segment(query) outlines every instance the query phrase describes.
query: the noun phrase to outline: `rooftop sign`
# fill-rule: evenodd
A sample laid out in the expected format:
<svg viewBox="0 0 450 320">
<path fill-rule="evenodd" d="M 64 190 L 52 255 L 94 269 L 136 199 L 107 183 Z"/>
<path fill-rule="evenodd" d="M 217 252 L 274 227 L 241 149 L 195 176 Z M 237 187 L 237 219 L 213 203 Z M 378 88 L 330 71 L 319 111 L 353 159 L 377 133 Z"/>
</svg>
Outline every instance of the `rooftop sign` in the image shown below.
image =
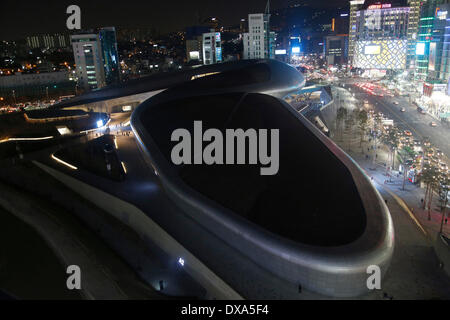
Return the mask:
<svg viewBox="0 0 450 320">
<path fill-rule="evenodd" d="M 373 4 L 375 5 L 371 5 L 367 8 L 370 9 L 380 9 L 391 8 L 391 4 Z"/>
</svg>

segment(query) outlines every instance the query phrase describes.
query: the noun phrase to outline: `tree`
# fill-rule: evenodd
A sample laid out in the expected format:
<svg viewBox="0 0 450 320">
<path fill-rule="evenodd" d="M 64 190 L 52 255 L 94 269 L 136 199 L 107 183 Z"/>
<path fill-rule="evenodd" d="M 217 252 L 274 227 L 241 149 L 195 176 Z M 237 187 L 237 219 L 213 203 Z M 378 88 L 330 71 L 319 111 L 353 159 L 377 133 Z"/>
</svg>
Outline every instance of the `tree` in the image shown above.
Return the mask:
<svg viewBox="0 0 450 320">
<path fill-rule="evenodd" d="M 367 131 L 368 125 L 368 115 L 366 110 L 364 109 L 360 109 L 362 110 L 359 110 L 357 115 L 358 121 L 358 127 L 360 131 L 360 147 L 362 147 L 362 143 L 364 139 L 364 137 Z"/>
<path fill-rule="evenodd" d="M 403 169 L 403 177 L 402 190 L 405 190 L 405 186 L 407 174 L 407 167 L 414 164 L 415 153 L 410 147 L 406 146 L 404 146 L 399 150 L 398 155 L 398 160 L 401 165 L 402 163 Z"/>
<path fill-rule="evenodd" d="M 349 112 L 351 113 L 347 113 L 346 124 L 346 128 L 348 128 L 349 132 L 349 136 L 350 136 L 348 140 L 349 146 L 348 144 L 349 151 L 351 148 L 351 142 L 353 127 L 355 123 L 355 119 L 356 115 L 355 112 Z"/>
<path fill-rule="evenodd" d="M 392 127 L 383 134 L 382 139 L 383 143 L 388 147 L 389 151 L 389 156 L 392 160 L 391 167 L 394 168 L 395 162 L 395 154 L 400 142 L 400 136 L 397 128 L 393 127 Z M 388 165 L 386 165 L 386 171 L 388 171 Z"/>
<path fill-rule="evenodd" d="M 341 127 L 342 129 L 343 122 L 347 115 L 347 109 L 343 107 L 341 107 L 337 110 L 336 123 L 336 129 L 342 139 L 342 132 Z"/>
<path fill-rule="evenodd" d="M 426 204 L 428 204 L 428 220 L 431 220 L 431 208 L 433 197 L 433 191 L 438 189 L 439 185 L 440 173 L 437 167 L 433 165 L 428 165 L 423 167 L 422 172 L 422 177 L 423 181 L 426 185 L 425 197 L 424 198 L 423 209 L 426 209 Z"/>
<path fill-rule="evenodd" d="M 375 161 L 377 153 L 377 140 L 379 136 L 382 122 L 382 118 L 380 114 L 376 114 L 373 120 L 373 128 L 372 133 L 373 145 L 374 153 L 373 160 L 372 164 L 374 170 L 375 168 Z"/>
</svg>

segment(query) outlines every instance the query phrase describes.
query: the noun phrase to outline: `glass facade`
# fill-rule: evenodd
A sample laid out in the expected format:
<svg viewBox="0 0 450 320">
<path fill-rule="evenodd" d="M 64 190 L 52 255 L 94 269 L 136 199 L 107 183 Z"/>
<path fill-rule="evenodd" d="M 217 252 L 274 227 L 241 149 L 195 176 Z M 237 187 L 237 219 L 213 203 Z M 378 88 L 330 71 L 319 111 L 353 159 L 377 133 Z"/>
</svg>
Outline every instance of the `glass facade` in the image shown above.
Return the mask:
<svg viewBox="0 0 450 320">
<path fill-rule="evenodd" d="M 350 8 L 349 29 L 349 49 L 348 54 L 349 58 L 349 62 L 352 63 L 353 59 L 354 51 L 356 36 L 356 14 L 357 12 L 365 2 L 364 0 L 354 0 L 350 1 Z"/>
<path fill-rule="evenodd" d="M 354 23 L 355 32 L 353 36 L 353 56 L 352 65 L 363 69 L 398 70 L 405 69 L 407 65 L 408 42 L 410 33 L 409 23 L 410 7 L 395 7 L 393 8 L 389 5 L 383 5 L 371 5 L 365 10 L 356 11 Z"/>
<path fill-rule="evenodd" d="M 416 78 L 431 83 L 447 83 L 449 78 L 449 69 L 450 17 L 450 4 L 445 4 L 443 0 L 430 0 L 421 7 L 421 16 L 419 24 L 419 29 L 416 47 Z"/>
<path fill-rule="evenodd" d="M 408 7 L 397 7 L 399 8 L 375 9 L 371 9 L 359 11 L 356 14 L 356 41 L 367 40 L 398 40 L 407 39 L 408 31 L 408 23 L 410 8 Z"/>
<path fill-rule="evenodd" d="M 419 24 L 420 14 L 421 0 L 408 0 L 408 4 L 410 8 L 409 18 L 408 23 L 408 45 L 407 64 L 407 68 L 414 70 L 415 66 L 416 44 Z"/>
<path fill-rule="evenodd" d="M 100 29 L 99 36 L 100 40 L 104 66 L 105 78 L 106 85 L 114 84 L 119 82 L 120 73 L 119 68 L 119 59 L 117 47 L 116 33 L 114 27 Z"/>
</svg>

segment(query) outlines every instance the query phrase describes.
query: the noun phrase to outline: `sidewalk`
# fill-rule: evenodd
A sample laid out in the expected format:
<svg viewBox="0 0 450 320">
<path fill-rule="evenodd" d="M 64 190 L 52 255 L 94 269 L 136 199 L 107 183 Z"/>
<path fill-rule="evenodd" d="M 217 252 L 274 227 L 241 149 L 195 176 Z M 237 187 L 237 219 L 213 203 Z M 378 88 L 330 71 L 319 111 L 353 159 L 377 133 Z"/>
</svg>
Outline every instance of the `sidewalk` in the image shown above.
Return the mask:
<svg viewBox="0 0 450 320">
<path fill-rule="evenodd" d="M 371 149 L 372 144 L 366 141 L 360 146 L 359 137 L 352 137 L 348 134 L 344 134 L 344 138 L 340 141 L 334 141 L 343 149 L 365 170 L 369 177 L 373 177 L 375 181 L 388 190 L 395 194 L 404 201 L 419 223 L 432 237 L 439 232 L 441 223 L 442 215 L 438 199 L 438 195 L 434 193 L 430 215 L 432 220 L 428 220 L 428 203 L 426 209 L 422 209 L 421 200 L 425 194 L 425 190 L 407 180 L 405 183 L 405 190 L 402 190 L 403 180 L 403 176 L 394 171 L 391 177 L 386 176 L 386 168 L 385 164 L 391 162 L 388 158 L 388 153 L 380 143 L 376 151 L 377 156 L 374 166 L 373 161 L 374 150 Z M 447 224 L 443 224 L 443 235 L 450 236 L 450 209 L 446 209 L 446 216 L 448 220 Z M 366 154 L 369 155 L 369 159 L 366 159 Z"/>
</svg>

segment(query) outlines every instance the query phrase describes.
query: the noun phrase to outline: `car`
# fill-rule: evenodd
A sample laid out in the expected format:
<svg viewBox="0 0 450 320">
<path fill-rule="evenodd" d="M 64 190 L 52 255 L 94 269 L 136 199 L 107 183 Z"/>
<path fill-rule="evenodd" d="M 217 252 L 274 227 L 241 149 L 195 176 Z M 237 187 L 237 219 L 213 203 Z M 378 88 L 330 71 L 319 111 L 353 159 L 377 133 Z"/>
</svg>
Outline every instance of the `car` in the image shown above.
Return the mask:
<svg viewBox="0 0 450 320">
<path fill-rule="evenodd" d="M 400 111 L 402 112 L 406 112 L 406 109 L 405 108 L 401 108 Z"/>
<path fill-rule="evenodd" d="M 430 122 L 430 126 L 435 127 L 437 126 L 437 123 L 435 122 Z"/>
<path fill-rule="evenodd" d="M 417 111 L 422 114 L 426 114 L 426 111 L 423 109 L 419 107 L 418 106 Z"/>
<path fill-rule="evenodd" d="M 393 102 L 394 105 L 398 105 L 399 103 L 400 102 L 397 101 Z"/>
<path fill-rule="evenodd" d="M 404 134 L 408 136 L 412 136 L 412 133 L 410 131 L 406 130 L 405 129 Z"/>
</svg>

